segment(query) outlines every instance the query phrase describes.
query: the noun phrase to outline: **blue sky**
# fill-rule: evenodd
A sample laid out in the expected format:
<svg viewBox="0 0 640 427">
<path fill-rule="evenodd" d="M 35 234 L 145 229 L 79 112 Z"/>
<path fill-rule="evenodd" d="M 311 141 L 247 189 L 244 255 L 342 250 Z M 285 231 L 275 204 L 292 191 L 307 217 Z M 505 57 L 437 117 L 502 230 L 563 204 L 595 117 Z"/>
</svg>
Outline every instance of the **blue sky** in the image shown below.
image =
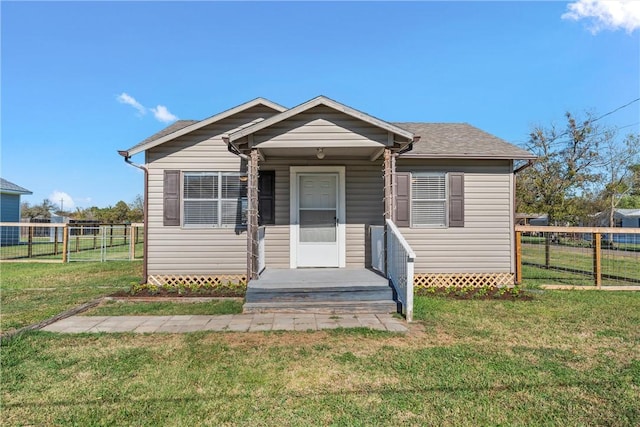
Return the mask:
<svg viewBox="0 0 640 427">
<path fill-rule="evenodd" d="M 289 108 L 322 94 L 387 121 L 468 122 L 510 142 L 523 143 L 533 125 L 562 122 L 564 111 L 606 113 L 640 97 L 640 8 L 635 3 L 624 5 L 582 0 L 578 3 L 556 2 L 357 2 L 353 3 L 109 2 L 1 2 L 1 176 L 35 192 L 22 200 L 37 204 L 47 197 L 58 203 L 64 197 L 65 208 L 114 205 L 119 200 L 130 202 L 143 191 L 142 173 L 124 163 L 116 150 L 128 148 L 166 126 L 171 118 L 201 119 L 261 95 Z M 640 101 L 602 119 L 603 124 L 625 128 L 621 132 L 640 131 Z"/>
</svg>

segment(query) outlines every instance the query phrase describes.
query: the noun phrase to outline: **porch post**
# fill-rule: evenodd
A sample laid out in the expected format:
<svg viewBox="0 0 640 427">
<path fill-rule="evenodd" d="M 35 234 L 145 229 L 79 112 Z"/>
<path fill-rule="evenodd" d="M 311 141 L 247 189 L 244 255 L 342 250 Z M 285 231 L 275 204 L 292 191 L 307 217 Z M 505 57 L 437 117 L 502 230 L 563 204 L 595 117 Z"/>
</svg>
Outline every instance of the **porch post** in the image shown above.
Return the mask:
<svg viewBox="0 0 640 427">
<path fill-rule="evenodd" d="M 247 195 L 248 199 L 247 222 L 247 281 L 258 278 L 258 238 L 257 234 L 258 230 L 258 153 L 257 149 L 252 149 L 250 155 L 247 168 L 248 170 L 248 180 Z"/>
<path fill-rule="evenodd" d="M 392 167 L 392 154 L 390 148 L 385 148 L 384 151 L 384 217 L 385 221 L 388 219 L 393 219 L 393 203 L 392 178 L 393 174 Z"/>
</svg>

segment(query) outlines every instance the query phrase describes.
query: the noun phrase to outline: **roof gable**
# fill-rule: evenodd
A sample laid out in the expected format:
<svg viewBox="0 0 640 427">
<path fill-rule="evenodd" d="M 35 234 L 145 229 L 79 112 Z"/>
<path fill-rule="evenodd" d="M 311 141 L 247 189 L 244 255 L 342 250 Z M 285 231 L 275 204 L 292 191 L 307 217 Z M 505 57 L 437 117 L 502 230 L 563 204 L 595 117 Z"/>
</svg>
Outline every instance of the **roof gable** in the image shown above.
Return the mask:
<svg viewBox="0 0 640 427">
<path fill-rule="evenodd" d="M 241 112 L 259 105 L 265 106 L 279 113 L 286 111 L 285 107 L 263 98 L 258 98 L 217 114 L 201 121 L 191 120 L 180 120 L 153 135 L 127 150 L 125 156 L 129 157 L 157 146 L 181 136 L 229 117 Z"/>
<path fill-rule="evenodd" d="M 401 157 L 413 158 L 442 158 L 505 159 L 536 159 L 534 155 L 529 152 L 466 123 L 393 123 L 397 126 L 408 130 L 421 137 L 420 141 L 414 144 L 413 149 L 401 155 Z"/>
<path fill-rule="evenodd" d="M 409 141 L 413 141 L 414 137 L 413 133 L 389 123 L 354 109 L 324 96 L 319 96 L 310 100 L 295 107 L 275 115 L 260 122 L 230 134 L 229 141 L 233 142 L 273 125 L 281 122 L 318 106 L 325 106 L 383 129 L 405 138 Z"/>
<path fill-rule="evenodd" d="M 24 188 L 2 178 L 0 178 L 0 192 L 7 194 L 32 194 L 31 191 Z"/>
</svg>

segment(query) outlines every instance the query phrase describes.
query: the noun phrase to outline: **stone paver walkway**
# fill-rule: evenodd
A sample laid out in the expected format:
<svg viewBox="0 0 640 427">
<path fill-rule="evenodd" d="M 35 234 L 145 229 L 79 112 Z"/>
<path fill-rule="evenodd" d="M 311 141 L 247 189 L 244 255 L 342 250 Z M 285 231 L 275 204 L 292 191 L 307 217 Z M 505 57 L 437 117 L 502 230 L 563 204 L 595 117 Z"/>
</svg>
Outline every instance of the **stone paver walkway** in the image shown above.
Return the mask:
<svg viewBox="0 0 640 427">
<path fill-rule="evenodd" d="M 258 314 L 210 315 L 141 316 L 72 316 L 46 326 L 41 330 L 63 333 L 132 332 L 141 333 L 153 333 L 157 332 L 172 333 L 179 333 L 199 331 L 230 331 L 237 332 L 278 331 L 312 331 L 326 329 L 362 327 L 378 330 L 394 332 L 407 332 L 408 330 L 403 321 L 389 314 L 345 314 L 341 315 L 319 314 L 293 314 L 289 313 Z"/>
</svg>

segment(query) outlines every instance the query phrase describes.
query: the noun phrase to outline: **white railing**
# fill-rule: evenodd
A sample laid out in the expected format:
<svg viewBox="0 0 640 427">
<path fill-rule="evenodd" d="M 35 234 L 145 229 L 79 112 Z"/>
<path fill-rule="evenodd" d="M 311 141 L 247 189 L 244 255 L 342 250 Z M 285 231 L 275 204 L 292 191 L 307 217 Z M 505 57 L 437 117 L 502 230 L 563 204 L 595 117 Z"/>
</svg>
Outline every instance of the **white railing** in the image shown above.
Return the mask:
<svg viewBox="0 0 640 427">
<path fill-rule="evenodd" d="M 397 294 L 397 297 L 401 304 L 407 322 L 411 322 L 413 315 L 413 292 L 414 266 L 415 254 L 398 229 L 392 221 L 388 219 L 386 221 L 387 243 L 387 249 L 386 253 L 387 261 L 387 276 L 390 280 Z"/>
<path fill-rule="evenodd" d="M 258 275 L 264 270 L 265 266 L 265 228 L 266 227 L 262 226 L 258 228 Z"/>
</svg>

